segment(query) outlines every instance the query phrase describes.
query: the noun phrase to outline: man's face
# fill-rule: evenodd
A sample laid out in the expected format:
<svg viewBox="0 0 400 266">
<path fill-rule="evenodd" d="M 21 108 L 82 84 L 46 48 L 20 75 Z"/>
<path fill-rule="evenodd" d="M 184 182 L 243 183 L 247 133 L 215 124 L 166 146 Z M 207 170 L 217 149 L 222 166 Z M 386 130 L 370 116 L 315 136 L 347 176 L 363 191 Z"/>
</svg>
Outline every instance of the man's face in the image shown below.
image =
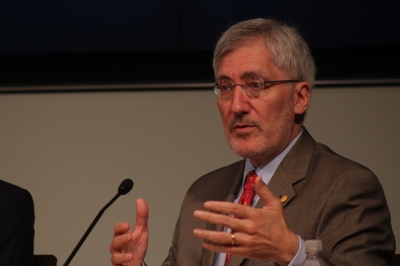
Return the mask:
<svg viewBox="0 0 400 266">
<path fill-rule="evenodd" d="M 226 137 L 230 146 L 238 155 L 250 159 L 255 167 L 268 162 L 282 152 L 298 133 L 301 126 L 294 123 L 295 115 L 295 90 L 291 89 L 289 84 L 285 84 L 275 85 L 264 90 L 259 98 L 253 99 L 247 96 L 240 86 L 235 86 L 232 98 L 226 100 L 218 98 L 217 102 L 223 124 Z M 267 81 L 292 79 L 292 77 L 278 68 L 271 59 L 269 52 L 264 43 L 261 39 L 254 39 L 254 40 L 230 53 L 223 57 L 220 64 L 217 75 L 217 80 L 224 78 L 229 79 L 236 84 L 245 84 L 247 79 L 257 77 Z"/>
</svg>

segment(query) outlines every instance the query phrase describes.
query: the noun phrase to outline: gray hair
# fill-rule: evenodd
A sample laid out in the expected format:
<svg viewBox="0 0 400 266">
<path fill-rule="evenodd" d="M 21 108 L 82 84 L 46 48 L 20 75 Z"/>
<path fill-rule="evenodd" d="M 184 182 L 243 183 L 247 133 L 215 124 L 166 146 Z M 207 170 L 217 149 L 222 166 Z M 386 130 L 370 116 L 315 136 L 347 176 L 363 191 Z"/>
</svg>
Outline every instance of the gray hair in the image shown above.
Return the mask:
<svg viewBox="0 0 400 266">
<path fill-rule="evenodd" d="M 314 85 L 316 68 L 310 50 L 304 39 L 300 35 L 296 29 L 270 19 L 265 19 L 259 18 L 240 22 L 232 26 L 222 35 L 217 44 L 214 52 L 213 67 L 216 76 L 222 58 L 229 53 L 242 46 L 250 42 L 255 38 L 262 37 L 271 54 L 272 59 L 278 68 L 288 73 L 293 79 L 297 79 L 301 81 L 306 81 L 310 83 L 311 89 Z"/>
</svg>

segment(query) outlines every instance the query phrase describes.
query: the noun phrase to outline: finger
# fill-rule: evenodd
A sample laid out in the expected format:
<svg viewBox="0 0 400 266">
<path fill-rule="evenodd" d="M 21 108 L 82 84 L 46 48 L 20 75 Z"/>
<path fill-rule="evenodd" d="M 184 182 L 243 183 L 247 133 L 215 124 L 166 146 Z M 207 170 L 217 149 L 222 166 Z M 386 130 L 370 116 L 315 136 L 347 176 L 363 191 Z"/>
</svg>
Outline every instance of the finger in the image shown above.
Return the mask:
<svg viewBox="0 0 400 266">
<path fill-rule="evenodd" d="M 242 253 L 248 249 L 246 246 L 241 246 L 241 242 L 238 242 L 238 236 L 237 238 L 238 233 L 234 234 L 234 238 L 232 237 L 233 234 L 228 232 L 218 232 L 201 229 L 195 229 L 193 234 L 197 237 L 204 239 L 202 246 L 207 249 L 212 251 L 219 252 L 235 254 L 240 255 L 245 253 Z M 235 240 L 233 243 L 233 239 Z"/>
<path fill-rule="evenodd" d="M 111 258 L 111 262 L 113 266 L 115 265 L 116 266 L 122 265 L 123 263 L 127 263 L 131 261 L 132 261 L 133 257 L 132 254 L 128 253 L 113 253 Z"/>
<path fill-rule="evenodd" d="M 247 218 L 251 216 L 253 212 L 254 208 L 247 206 L 239 204 L 229 202 L 213 201 L 208 201 L 204 203 L 204 207 L 215 213 L 217 213 L 230 214 L 240 218 Z"/>
<path fill-rule="evenodd" d="M 145 200 L 141 198 L 138 198 L 136 202 L 137 211 L 136 216 L 136 221 L 135 225 L 140 227 L 145 226 L 147 226 L 147 224 L 149 212 L 148 206 Z"/>
<path fill-rule="evenodd" d="M 114 237 L 124 234 L 128 232 L 130 228 L 129 224 L 125 222 L 121 222 L 117 223 L 114 227 Z"/>
<path fill-rule="evenodd" d="M 207 211 L 197 210 L 194 213 L 194 217 L 200 220 L 202 220 L 211 223 L 224 226 L 225 227 L 229 227 L 232 223 L 233 221 L 238 220 L 230 216 L 224 214 L 220 214 Z"/>
<path fill-rule="evenodd" d="M 260 200 L 264 203 L 264 207 L 272 206 L 276 206 L 277 205 L 281 206 L 279 199 L 273 195 L 265 184 L 260 176 L 257 176 L 255 182 L 255 186 L 254 184 L 256 194 L 260 197 Z"/>
<path fill-rule="evenodd" d="M 235 245 L 219 245 L 212 242 L 204 241 L 202 244 L 203 247 L 208 250 L 216 252 L 233 254 L 241 256 L 245 257 L 244 256 L 244 251 L 246 251 L 246 248 L 244 247 L 239 246 Z"/>
<path fill-rule="evenodd" d="M 196 237 L 201 238 L 219 245 L 229 245 L 231 246 L 236 243 L 232 233 L 228 232 L 213 231 L 195 228 L 193 232 Z"/>
<path fill-rule="evenodd" d="M 133 232 L 132 236 L 133 242 L 140 240 L 144 234 L 147 234 L 148 228 L 148 219 L 149 211 L 148 206 L 144 199 L 140 198 L 136 201 L 137 210 L 136 217 L 136 223 L 135 223 Z"/>
<path fill-rule="evenodd" d="M 246 232 L 250 234 L 255 231 L 252 229 L 252 225 L 254 228 L 254 222 L 248 219 L 240 219 L 229 216 L 205 211 L 197 210 L 194 213 L 194 217 L 201 220 L 228 228 L 232 229 L 234 231 L 241 231 Z M 250 211 L 254 211 L 254 208 L 253 210 Z"/>
<path fill-rule="evenodd" d="M 121 252 L 124 247 L 132 240 L 132 234 L 128 233 L 127 235 L 125 232 L 125 234 L 117 236 L 114 237 L 112 243 L 111 243 L 109 248 L 111 253 L 120 252 Z"/>
</svg>

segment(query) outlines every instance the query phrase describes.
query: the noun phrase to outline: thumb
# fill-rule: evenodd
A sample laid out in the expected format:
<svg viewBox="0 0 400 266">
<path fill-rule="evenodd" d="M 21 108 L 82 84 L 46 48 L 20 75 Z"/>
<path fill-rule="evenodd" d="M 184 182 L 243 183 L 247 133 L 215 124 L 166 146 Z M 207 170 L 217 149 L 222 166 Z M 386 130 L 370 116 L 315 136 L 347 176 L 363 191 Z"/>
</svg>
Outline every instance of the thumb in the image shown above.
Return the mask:
<svg viewBox="0 0 400 266">
<path fill-rule="evenodd" d="M 148 206 L 145 200 L 141 198 L 138 198 L 136 202 L 137 213 L 136 214 L 136 226 L 146 226 L 147 224 L 147 223 L 149 212 Z"/>
<path fill-rule="evenodd" d="M 276 204 L 280 204 L 280 202 L 278 198 L 274 196 L 268 188 L 266 184 L 263 182 L 261 177 L 259 176 L 257 176 L 255 182 L 255 186 L 254 184 L 256 194 L 259 196 L 261 201 L 263 202 L 265 208 L 266 207 L 271 206 L 275 206 Z"/>
</svg>

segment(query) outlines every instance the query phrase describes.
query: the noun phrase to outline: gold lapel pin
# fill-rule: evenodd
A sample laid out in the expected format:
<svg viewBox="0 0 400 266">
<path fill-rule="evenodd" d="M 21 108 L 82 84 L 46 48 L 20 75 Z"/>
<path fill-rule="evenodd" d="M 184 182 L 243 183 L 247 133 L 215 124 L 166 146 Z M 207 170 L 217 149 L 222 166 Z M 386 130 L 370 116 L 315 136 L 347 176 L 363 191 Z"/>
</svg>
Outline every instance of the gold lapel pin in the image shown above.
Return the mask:
<svg viewBox="0 0 400 266">
<path fill-rule="evenodd" d="M 280 199 L 281 203 L 287 202 L 285 201 L 289 198 L 285 195 L 282 196 L 281 194 Z"/>
</svg>

